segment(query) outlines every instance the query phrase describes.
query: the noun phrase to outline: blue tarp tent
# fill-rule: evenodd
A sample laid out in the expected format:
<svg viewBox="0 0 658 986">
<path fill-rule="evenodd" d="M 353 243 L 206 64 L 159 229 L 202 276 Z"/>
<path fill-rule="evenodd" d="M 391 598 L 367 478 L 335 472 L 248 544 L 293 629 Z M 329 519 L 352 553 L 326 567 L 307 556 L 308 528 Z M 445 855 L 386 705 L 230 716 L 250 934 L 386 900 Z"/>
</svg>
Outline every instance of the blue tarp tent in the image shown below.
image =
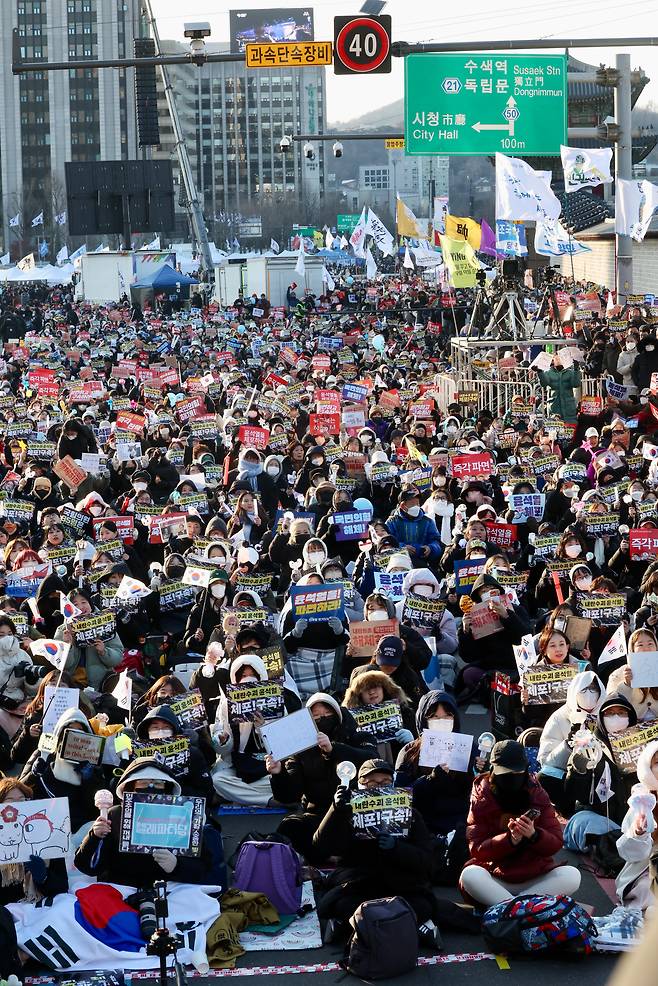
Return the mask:
<svg viewBox="0 0 658 986">
<path fill-rule="evenodd" d="M 181 273 L 173 268 L 170 264 L 164 263 L 158 268 L 146 277 L 130 286 L 132 290 L 150 290 L 155 292 L 168 291 L 176 291 L 183 288 L 187 288 L 187 294 L 189 294 L 189 287 L 199 283 L 197 279 Z"/>
</svg>

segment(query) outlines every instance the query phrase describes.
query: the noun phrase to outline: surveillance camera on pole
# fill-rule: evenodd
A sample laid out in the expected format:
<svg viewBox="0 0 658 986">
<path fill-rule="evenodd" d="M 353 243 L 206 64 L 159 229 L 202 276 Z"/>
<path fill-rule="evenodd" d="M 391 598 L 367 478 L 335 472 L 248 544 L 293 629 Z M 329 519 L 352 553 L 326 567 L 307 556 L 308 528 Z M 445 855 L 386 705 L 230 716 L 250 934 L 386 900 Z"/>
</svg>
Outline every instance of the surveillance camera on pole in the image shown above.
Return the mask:
<svg viewBox="0 0 658 986">
<path fill-rule="evenodd" d="M 292 138 L 287 135 L 283 135 L 279 142 L 280 151 L 285 154 L 291 149 L 292 145 Z"/>
<path fill-rule="evenodd" d="M 343 145 L 340 141 L 336 141 L 333 145 L 333 151 L 334 157 L 338 158 L 342 157 L 343 153 Z"/>
<path fill-rule="evenodd" d="M 211 28 L 209 22 L 196 22 L 192 23 L 185 23 L 184 28 L 184 36 L 190 39 L 190 50 L 194 63 L 201 64 L 205 59 L 206 50 L 205 47 L 205 39 L 211 35 Z"/>
<path fill-rule="evenodd" d="M 315 153 L 314 148 L 312 143 L 307 140 L 304 144 L 303 151 L 305 158 L 309 161 L 313 161 L 315 158 Z"/>
</svg>

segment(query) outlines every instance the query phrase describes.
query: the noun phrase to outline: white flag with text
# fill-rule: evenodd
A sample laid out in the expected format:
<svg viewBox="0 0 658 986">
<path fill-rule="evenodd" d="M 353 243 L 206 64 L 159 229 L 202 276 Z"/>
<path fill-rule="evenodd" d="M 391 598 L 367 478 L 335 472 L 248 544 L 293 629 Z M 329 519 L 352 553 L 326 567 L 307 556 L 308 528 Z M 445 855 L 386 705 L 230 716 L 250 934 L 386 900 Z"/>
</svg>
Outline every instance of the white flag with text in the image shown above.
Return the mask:
<svg viewBox="0 0 658 986">
<path fill-rule="evenodd" d="M 495 156 L 496 170 L 496 219 L 516 221 L 558 219 L 561 209 L 560 202 L 550 187 L 546 174 L 536 171 L 524 160 L 507 156 L 498 152 Z"/>
</svg>

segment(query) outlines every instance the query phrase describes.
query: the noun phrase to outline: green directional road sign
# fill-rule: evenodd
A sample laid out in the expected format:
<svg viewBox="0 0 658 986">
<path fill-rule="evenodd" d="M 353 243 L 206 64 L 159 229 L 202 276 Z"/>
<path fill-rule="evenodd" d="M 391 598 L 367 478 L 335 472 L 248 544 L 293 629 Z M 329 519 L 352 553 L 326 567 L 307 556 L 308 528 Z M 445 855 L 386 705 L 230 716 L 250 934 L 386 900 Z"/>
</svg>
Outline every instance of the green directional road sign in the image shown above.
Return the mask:
<svg viewBox="0 0 658 986">
<path fill-rule="evenodd" d="M 354 214 L 337 214 L 337 224 L 336 228 L 338 232 L 346 232 L 351 234 L 355 229 L 360 217 L 360 213 Z"/>
<path fill-rule="evenodd" d="M 490 155 L 500 151 L 515 156 L 560 155 L 560 144 L 567 144 L 567 61 L 564 55 L 518 55 L 513 53 L 433 54 L 411 54 L 405 58 L 405 149 L 407 154 L 428 155 Z"/>
</svg>

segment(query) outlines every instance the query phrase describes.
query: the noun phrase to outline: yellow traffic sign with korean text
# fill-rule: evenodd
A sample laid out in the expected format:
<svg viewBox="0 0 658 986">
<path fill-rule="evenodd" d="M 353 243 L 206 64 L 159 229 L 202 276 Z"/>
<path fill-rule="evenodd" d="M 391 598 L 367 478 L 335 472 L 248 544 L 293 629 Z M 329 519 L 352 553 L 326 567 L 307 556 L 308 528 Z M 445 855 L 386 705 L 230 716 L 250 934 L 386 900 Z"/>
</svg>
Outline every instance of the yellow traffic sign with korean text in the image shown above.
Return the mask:
<svg viewBox="0 0 658 986">
<path fill-rule="evenodd" d="M 319 66 L 332 64 L 333 53 L 332 42 L 308 41 L 306 42 L 292 42 L 249 44 L 245 46 L 247 68 L 291 67 L 315 65 Z"/>
</svg>

